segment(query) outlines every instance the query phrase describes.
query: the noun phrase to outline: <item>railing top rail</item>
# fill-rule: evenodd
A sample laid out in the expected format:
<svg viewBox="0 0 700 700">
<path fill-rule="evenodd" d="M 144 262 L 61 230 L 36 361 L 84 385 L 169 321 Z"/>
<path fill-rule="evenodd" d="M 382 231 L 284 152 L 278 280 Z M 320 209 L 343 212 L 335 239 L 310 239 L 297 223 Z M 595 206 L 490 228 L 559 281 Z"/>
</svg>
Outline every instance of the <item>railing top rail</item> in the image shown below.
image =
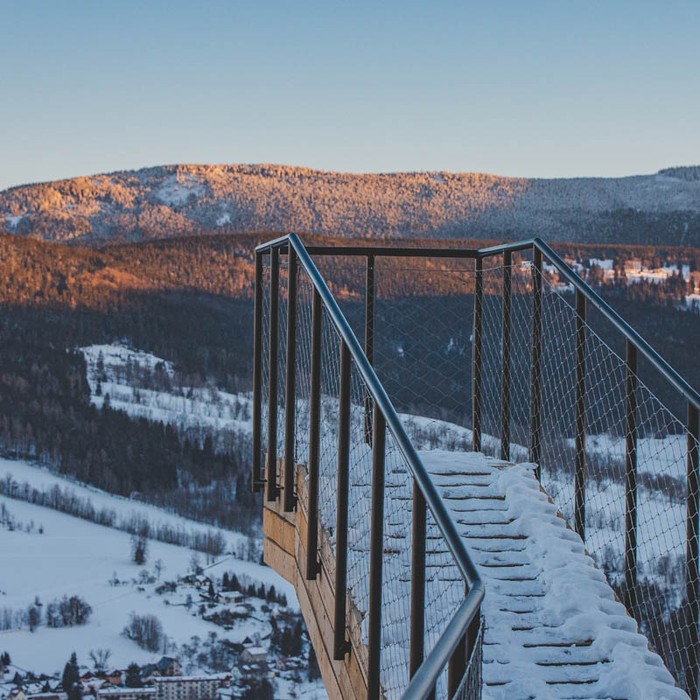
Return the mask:
<svg viewBox="0 0 700 700">
<path fill-rule="evenodd" d="M 539 238 L 535 238 L 476 249 L 444 248 L 421 248 L 378 246 L 311 246 L 305 249 L 311 255 L 366 256 L 427 257 L 462 258 L 482 259 L 508 252 L 517 252 L 536 248 L 542 253 L 547 262 L 554 266 L 567 282 L 584 295 L 589 303 L 606 317 L 613 325 L 683 397 L 700 410 L 700 394 L 627 322 L 583 280 L 575 273 L 549 245 Z M 285 236 L 261 245 L 256 250 L 263 253 L 273 248 L 286 247 L 289 236 Z"/>
<path fill-rule="evenodd" d="M 385 418 L 387 428 L 392 434 L 423 496 L 468 587 L 467 595 L 441 640 L 427 657 L 407 688 L 404 697 L 425 697 L 434 684 L 460 641 L 459 629 L 463 635 L 469 622 L 478 611 L 485 591 L 483 582 L 432 480 L 404 429 L 399 417 L 359 342 L 309 253 L 297 235 L 293 233 L 256 247 L 256 253 L 264 253 L 274 248 L 291 247 L 297 256 L 298 263 L 305 270 L 337 330 L 341 336 L 377 408 Z"/>
<path fill-rule="evenodd" d="M 334 255 L 343 256 L 353 256 L 398 257 L 429 258 L 433 257 L 473 259 L 479 257 L 478 249 L 426 247 L 418 248 L 382 246 L 308 246 L 307 250 L 311 255 L 328 256 Z"/>
</svg>

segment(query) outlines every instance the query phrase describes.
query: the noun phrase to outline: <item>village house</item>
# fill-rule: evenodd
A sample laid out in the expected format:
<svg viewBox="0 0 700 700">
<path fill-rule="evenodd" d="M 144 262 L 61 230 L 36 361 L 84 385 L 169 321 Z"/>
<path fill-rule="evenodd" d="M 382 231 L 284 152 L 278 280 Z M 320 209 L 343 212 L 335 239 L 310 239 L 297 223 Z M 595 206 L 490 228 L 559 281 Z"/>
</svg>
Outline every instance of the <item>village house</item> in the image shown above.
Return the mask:
<svg viewBox="0 0 700 700">
<path fill-rule="evenodd" d="M 181 667 L 178 660 L 164 655 L 156 664 L 148 664 L 141 667 L 141 675 L 143 678 L 156 677 L 166 677 L 179 676 L 181 672 Z"/>
<path fill-rule="evenodd" d="M 114 686 L 121 686 L 123 683 L 123 672 L 119 670 L 115 670 L 105 674 L 105 682 L 110 684 Z"/>
<path fill-rule="evenodd" d="M 211 700 L 215 698 L 219 689 L 228 685 L 230 680 L 230 674 L 218 674 L 216 675 L 188 676 L 154 677 L 153 681 L 156 700 Z"/>
</svg>

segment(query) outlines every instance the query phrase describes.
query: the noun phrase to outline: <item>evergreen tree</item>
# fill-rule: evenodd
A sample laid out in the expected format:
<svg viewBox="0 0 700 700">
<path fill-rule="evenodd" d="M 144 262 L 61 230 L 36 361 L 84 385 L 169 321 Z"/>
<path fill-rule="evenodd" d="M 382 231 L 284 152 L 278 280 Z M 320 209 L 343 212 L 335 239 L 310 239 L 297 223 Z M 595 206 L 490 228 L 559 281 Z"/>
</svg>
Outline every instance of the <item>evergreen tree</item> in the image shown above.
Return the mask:
<svg viewBox="0 0 700 700">
<path fill-rule="evenodd" d="M 319 679 L 321 676 L 320 669 L 315 651 L 312 644 L 309 644 L 308 667 L 308 677 L 309 681 L 313 681 Z"/>
<path fill-rule="evenodd" d="M 39 626 L 41 619 L 41 615 L 40 608 L 36 605 L 30 605 L 28 611 L 27 617 L 30 631 L 33 632 Z"/>
<path fill-rule="evenodd" d="M 79 683 L 79 670 L 76 653 L 72 652 L 69 660 L 66 664 L 62 676 L 62 685 L 65 692 L 70 693 L 74 686 Z"/>
<path fill-rule="evenodd" d="M 125 687 L 136 688 L 141 687 L 142 683 L 140 673 L 140 667 L 135 662 L 131 662 L 127 668 L 125 682 Z"/>
<path fill-rule="evenodd" d="M 147 538 L 142 534 L 137 535 L 135 534 L 131 537 L 132 559 L 139 566 L 145 564 L 147 555 Z"/>
</svg>

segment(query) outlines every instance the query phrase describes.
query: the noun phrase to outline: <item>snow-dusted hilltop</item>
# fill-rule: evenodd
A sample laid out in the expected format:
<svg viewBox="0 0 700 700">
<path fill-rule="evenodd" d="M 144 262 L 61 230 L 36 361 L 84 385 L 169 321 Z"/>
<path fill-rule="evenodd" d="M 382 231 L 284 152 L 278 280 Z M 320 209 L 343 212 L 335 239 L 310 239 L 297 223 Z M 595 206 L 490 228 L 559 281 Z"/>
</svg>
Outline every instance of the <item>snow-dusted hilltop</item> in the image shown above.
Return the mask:
<svg viewBox="0 0 700 700">
<path fill-rule="evenodd" d="M 435 172 L 380 174 L 346 174 L 275 165 L 174 165 L 17 187 L 0 193 L 0 230 L 43 239 L 97 244 L 117 240 L 135 240 L 212 232 L 302 232 L 354 237 L 460 237 L 509 239 L 538 235 L 550 240 L 642 243 L 672 245 L 700 245 L 700 180 L 697 168 L 669 168 L 656 174 L 622 178 L 526 179 L 483 174 Z"/>
</svg>

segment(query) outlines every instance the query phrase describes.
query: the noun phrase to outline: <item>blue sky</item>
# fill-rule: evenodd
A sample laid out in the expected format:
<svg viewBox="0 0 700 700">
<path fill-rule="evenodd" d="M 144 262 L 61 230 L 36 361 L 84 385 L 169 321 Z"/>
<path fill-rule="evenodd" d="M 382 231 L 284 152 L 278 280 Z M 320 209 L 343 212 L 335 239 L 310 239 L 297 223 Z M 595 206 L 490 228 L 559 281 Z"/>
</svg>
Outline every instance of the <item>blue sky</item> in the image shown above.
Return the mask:
<svg viewBox="0 0 700 700">
<path fill-rule="evenodd" d="M 700 0 L 526 0 L 386 2 L 344 1 L 306 2 L 137 0 L 0 0 L 0 188 L 27 182 L 175 162 L 281 163 L 355 172 L 414 170 L 484 171 L 508 175 L 550 177 L 647 173 L 669 165 L 700 163 Z"/>
</svg>

